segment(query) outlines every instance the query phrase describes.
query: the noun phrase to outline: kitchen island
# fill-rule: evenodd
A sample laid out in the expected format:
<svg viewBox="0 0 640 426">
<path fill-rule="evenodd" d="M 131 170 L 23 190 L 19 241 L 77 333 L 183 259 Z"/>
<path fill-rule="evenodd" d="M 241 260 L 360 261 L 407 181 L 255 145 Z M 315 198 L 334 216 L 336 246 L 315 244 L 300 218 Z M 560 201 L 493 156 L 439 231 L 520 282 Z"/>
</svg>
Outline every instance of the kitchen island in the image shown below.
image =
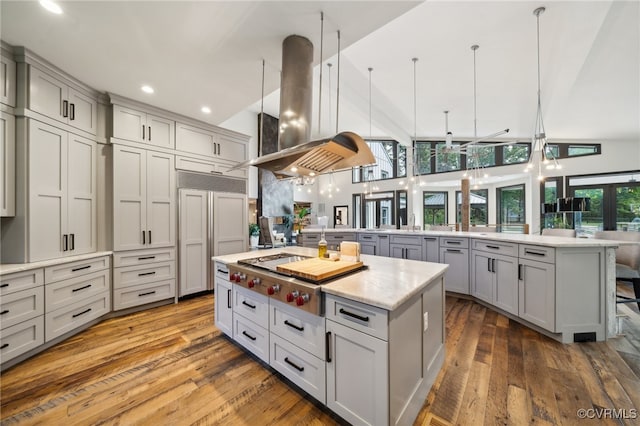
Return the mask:
<svg viewBox="0 0 640 426">
<path fill-rule="evenodd" d="M 301 303 L 285 303 L 272 296 L 277 282 L 288 283 L 298 280 L 263 271 L 252 274 L 251 269 L 243 269 L 247 274 L 229 274 L 229 268 L 236 268 L 238 260 L 286 252 L 306 256 L 316 256 L 317 250 L 297 246 L 214 257 L 216 272 L 215 320 L 218 327 L 230 337 L 317 400 L 352 424 L 411 424 L 417 415 L 443 363 L 445 331 L 444 320 L 444 274 L 449 266 L 435 263 L 361 255 L 366 269 L 321 284 L 322 315 L 314 315 L 300 308 Z M 268 282 L 270 292 L 262 294 L 257 288 Z"/>
</svg>

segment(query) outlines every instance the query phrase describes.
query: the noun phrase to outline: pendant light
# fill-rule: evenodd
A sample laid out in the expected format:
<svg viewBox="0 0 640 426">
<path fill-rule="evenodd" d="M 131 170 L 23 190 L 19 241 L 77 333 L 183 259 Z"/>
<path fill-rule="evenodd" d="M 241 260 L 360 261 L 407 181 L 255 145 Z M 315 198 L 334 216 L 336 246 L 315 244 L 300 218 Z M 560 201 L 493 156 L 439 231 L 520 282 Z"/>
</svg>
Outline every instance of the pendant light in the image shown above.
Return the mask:
<svg viewBox="0 0 640 426">
<path fill-rule="evenodd" d="M 369 140 L 373 139 L 372 138 L 372 74 L 373 68 L 368 66 L 367 71 L 368 69 L 369 109 Z M 364 187 L 366 193 L 368 188 L 369 196 L 373 195 L 372 194 L 373 190 L 380 190 L 374 182 L 374 172 L 372 166 L 368 166 L 365 180 Z"/>
<path fill-rule="evenodd" d="M 418 172 L 417 161 L 417 147 L 416 149 L 417 141 L 417 63 L 419 59 L 416 57 L 412 58 L 413 66 L 413 113 L 414 125 L 412 149 L 412 153 L 413 175 L 410 180 L 410 181 L 414 186 L 411 193 L 417 193 L 417 189 L 415 186 L 415 175 L 418 174 L 417 185 L 422 186 L 424 185 L 421 178 L 421 174 Z"/>
<path fill-rule="evenodd" d="M 543 166 L 549 169 L 562 169 L 551 149 L 548 145 L 546 134 L 544 126 L 541 106 L 540 63 L 540 15 L 546 10 L 545 7 L 538 7 L 532 12 L 536 16 L 537 42 L 537 110 L 531 146 L 532 151 L 529 158 L 529 161 L 524 171 L 530 172 L 534 167 L 534 163 L 537 163 L 538 174 L 537 178 L 541 181 L 544 180 Z M 540 156 L 536 162 L 535 151 L 540 150 Z"/>
</svg>

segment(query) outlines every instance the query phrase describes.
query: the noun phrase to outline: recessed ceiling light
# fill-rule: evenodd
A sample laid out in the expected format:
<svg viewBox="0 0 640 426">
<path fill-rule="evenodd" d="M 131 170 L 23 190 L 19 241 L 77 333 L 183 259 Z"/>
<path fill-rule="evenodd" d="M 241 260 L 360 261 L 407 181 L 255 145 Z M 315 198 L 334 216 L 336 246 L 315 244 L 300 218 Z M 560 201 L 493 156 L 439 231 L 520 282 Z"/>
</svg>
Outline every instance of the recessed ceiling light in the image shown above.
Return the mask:
<svg viewBox="0 0 640 426">
<path fill-rule="evenodd" d="M 205 106 L 204 105 L 201 109 L 202 112 L 206 114 L 207 114 L 211 113 L 211 109 L 209 107 Z"/>
<path fill-rule="evenodd" d="M 62 8 L 56 3 L 54 1 L 50 0 L 40 0 L 40 5 L 47 10 L 52 13 L 57 14 L 62 14 L 63 12 Z"/>
<path fill-rule="evenodd" d="M 154 93 L 154 89 L 150 86 L 146 85 L 143 85 L 141 88 L 142 91 L 149 94 Z"/>
</svg>

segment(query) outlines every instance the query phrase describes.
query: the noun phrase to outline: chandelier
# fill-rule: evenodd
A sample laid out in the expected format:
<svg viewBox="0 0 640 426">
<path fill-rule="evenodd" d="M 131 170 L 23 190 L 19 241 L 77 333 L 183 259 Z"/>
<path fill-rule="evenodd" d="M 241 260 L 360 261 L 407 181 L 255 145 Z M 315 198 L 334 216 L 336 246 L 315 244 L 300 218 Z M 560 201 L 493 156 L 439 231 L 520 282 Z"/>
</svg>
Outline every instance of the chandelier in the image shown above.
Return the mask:
<svg viewBox="0 0 640 426">
<path fill-rule="evenodd" d="M 531 147 L 532 150 L 525 171 L 529 172 L 535 168 L 537 162 L 537 168 L 538 174 L 537 179 L 541 181 L 544 180 L 543 167 L 547 169 L 561 169 L 561 165 L 558 162 L 551 148 L 548 144 L 546 134 L 544 127 L 541 105 L 540 72 L 540 30 L 539 19 L 541 14 L 546 10 L 544 6 L 534 9 L 533 14 L 536 16 L 537 26 L 537 110 Z M 536 150 L 541 152 L 539 157 L 535 155 Z"/>
</svg>

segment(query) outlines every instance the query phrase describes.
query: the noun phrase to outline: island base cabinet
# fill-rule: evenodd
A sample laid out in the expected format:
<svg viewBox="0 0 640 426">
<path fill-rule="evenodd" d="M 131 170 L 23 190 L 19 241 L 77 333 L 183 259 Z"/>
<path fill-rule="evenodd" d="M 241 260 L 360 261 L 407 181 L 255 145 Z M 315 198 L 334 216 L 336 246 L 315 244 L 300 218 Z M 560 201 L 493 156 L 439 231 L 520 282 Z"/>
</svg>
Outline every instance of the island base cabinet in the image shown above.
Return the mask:
<svg viewBox="0 0 640 426">
<path fill-rule="evenodd" d="M 463 294 L 470 294 L 469 275 L 469 253 L 467 248 L 450 248 L 440 247 L 440 263 L 445 263 L 450 265 L 449 269 L 446 271 L 445 276 L 446 290 Z"/>
<path fill-rule="evenodd" d="M 232 296 L 233 292 L 231 283 L 216 276 L 215 301 L 215 325 L 224 333 L 233 339 L 233 311 Z"/>
<path fill-rule="evenodd" d="M 556 332 L 555 321 L 555 269 L 554 265 L 546 263 L 520 259 L 518 275 L 519 281 L 519 317 L 545 329 L 552 332 Z"/>
<path fill-rule="evenodd" d="M 329 355 L 326 366 L 327 384 L 327 406 L 333 411 L 354 425 L 383 425 L 389 423 L 389 410 L 388 347 L 388 343 L 384 341 L 327 319 L 326 326 L 329 346 L 328 351 Z"/>
</svg>

